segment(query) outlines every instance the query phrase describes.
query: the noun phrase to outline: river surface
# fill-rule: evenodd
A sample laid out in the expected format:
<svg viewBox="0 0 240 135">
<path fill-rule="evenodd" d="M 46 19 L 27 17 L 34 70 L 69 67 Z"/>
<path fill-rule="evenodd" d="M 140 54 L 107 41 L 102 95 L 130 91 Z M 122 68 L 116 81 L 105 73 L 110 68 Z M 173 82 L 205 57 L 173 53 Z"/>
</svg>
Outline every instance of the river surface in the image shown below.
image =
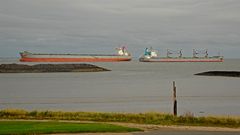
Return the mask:
<svg viewBox="0 0 240 135">
<path fill-rule="evenodd" d="M 217 115 L 240 115 L 240 78 L 234 77 L 220 77 L 198 76 L 193 75 L 196 73 L 214 70 L 236 71 L 240 71 L 240 59 L 227 59 L 222 63 L 142 63 L 135 60 L 128 62 L 92 63 L 109 69 L 113 71 L 106 72 L 52 73 L 6 73 L 0 74 L 0 109 L 15 108 L 31 110 L 78 111 L 118 112 L 159 112 L 172 113 L 172 82 L 176 81 L 177 90 L 178 114 L 192 113 L 196 116 Z M 11 59 L 1 58 L 0 64 L 7 63 L 21 63 L 16 59 Z M 37 64 L 35 63 L 23 63 L 26 64 Z"/>
</svg>

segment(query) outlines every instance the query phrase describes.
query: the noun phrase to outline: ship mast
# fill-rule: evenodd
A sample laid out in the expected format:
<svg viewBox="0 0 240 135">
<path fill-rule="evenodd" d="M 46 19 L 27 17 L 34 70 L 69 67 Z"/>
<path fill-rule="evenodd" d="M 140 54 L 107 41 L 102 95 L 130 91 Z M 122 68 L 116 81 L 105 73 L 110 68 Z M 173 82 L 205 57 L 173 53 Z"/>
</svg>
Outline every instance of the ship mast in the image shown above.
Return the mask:
<svg viewBox="0 0 240 135">
<path fill-rule="evenodd" d="M 193 49 L 193 58 L 197 58 L 198 56 L 196 55 L 200 54 L 204 54 L 204 57 L 207 58 L 208 58 L 208 50 L 207 49 L 201 50 L 197 50 Z"/>
<path fill-rule="evenodd" d="M 178 54 L 179 56 L 177 57 L 181 58 L 182 56 L 182 49 L 176 51 L 174 50 L 167 49 L 167 57 L 170 58 L 170 55 L 173 54 Z"/>
</svg>

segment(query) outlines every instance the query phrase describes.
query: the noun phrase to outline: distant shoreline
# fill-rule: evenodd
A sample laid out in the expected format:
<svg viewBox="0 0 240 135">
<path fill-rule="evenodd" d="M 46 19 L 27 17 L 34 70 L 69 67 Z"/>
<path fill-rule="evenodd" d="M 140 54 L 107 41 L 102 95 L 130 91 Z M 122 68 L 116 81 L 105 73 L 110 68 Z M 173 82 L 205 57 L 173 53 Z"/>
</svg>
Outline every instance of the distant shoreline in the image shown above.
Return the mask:
<svg viewBox="0 0 240 135">
<path fill-rule="evenodd" d="M 209 72 L 204 72 L 195 74 L 195 75 L 208 76 L 218 76 L 233 77 L 240 77 L 240 71 L 207 71 Z"/>
<path fill-rule="evenodd" d="M 40 64 L 32 65 L 18 64 L 12 63 L 14 64 L 1 64 L 0 67 L 0 73 L 43 73 L 60 72 L 96 72 L 109 71 L 111 70 L 107 69 L 93 65 L 89 64 Z"/>
</svg>

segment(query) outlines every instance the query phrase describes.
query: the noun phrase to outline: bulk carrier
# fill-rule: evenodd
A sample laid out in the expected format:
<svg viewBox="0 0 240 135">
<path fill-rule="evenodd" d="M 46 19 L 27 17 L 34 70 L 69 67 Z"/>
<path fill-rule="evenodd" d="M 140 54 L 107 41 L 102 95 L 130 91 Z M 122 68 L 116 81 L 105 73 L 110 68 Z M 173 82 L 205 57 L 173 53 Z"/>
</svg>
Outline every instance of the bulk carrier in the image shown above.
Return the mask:
<svg viewBox="0 0 240 135">
<path fill-rule="evenodd" d="M 150 48 L 151 49 L 146 48 L 145 51 L 144 55 L 139 58 L 139 61 L 142 62 L 223 62 L 223 56 L 217 56 L 209 57 L 208 54 L 208 50 L 193 50 L 193 56 L 191 57 L 183 57 L 182 54 L 182 50 L 177 51 L 173 51 L 168 49 L 167 52 L 167 57 L 159 57 L 157 51 Z M 172 54 L 177 54 L 178 56 L 173 57 Z M 202 56 L 199 56 L 200 55 Z"/>
<path fill-rule="evenodd" d="M 49 54 L 31 53 L 26 51 L 22 52 L 20 52 L 21 57 L 20 60 L 22 62 L 110 62 L 125 61 L 129 61 L 131 60 L 131 56 L 130 53 L 128 53 L 125 47 L 119 47 L 121 48 L 116 48 L 117 50 L 117 54 L 78 54 Z"/>
</svg>

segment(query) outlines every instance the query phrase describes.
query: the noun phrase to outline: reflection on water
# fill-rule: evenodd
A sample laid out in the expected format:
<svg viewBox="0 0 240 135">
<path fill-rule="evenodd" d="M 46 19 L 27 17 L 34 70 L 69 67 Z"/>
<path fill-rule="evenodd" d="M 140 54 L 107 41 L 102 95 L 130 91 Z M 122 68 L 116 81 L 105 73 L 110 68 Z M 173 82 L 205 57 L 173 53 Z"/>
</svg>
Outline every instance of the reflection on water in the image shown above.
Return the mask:
<svg viewBox="0 0 240 135">
<path fill-rule="evenodd" d="M 214 70 L 240 70 L 240 60 L 226 60 L 222 63 L 141 63 L 136 61 L 126 62 L 104 63 L 95 63 L 93 64 L 113 70 L 109 72 L 85 73 L 48 73 L 0 74 L 0 108 L 18 108 L 34 110 L 34 109 L 49 110 L 86 111 L 122 112 L 142 112 L 157 111 L 169 113 L 172 111 L 172 81 L 176 81 L 178 101 L 179 113 L 192 112 L 196 115 L 208 115 L 212 114 L 225 115 L 240 115 L 240 78 L 220 77 L 194 76 L 193 74 L 200 72 Z M 17 63 L 17 59 L 0 59 L 0 63 Z"/>
</svg>

